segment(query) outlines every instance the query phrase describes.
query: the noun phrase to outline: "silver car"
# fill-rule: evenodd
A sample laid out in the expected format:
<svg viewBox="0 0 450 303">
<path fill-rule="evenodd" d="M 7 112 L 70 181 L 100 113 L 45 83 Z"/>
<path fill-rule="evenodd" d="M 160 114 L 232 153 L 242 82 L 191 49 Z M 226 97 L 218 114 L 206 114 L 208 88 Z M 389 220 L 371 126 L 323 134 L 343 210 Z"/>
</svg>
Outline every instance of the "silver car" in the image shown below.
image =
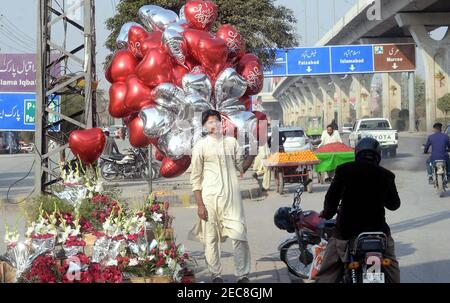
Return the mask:
<svg viewBox="0 0 450 303">
<path fill-rule="evenodd" d="M 284 144 L 283 144 L 285 152 L 295 152 L 300 151 L 311 150 L 312 146 L 310 140 L 306 135 L 302 128 L 280 128 L 280 138 L 285 138 Z"/>
</svg>

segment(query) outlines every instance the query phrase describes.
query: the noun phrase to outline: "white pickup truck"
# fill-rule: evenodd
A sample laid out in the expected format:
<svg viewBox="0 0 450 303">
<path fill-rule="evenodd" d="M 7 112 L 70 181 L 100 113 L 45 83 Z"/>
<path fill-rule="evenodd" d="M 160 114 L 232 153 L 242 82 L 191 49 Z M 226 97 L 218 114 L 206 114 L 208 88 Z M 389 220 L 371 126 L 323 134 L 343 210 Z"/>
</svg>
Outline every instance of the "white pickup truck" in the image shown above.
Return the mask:
<svg viewBox="0 0 450 303">
<path fill-rule="evenodd" d="M 382 151 L 382 156 L 387 156 L 388 152 L 391 157 L 395 157 L 397 153 L 398 143 L 398 134 L 397 130 L 392 129 L 391 123 L 388 119 L 382 118 L 370 118 L 358 120 L 355 124 L 352 131 L 349 136 L 349 140 L 350 146 L 354 148 L 361 139 L 366 137 L 370 137 L 376 139 L 380 143 Z"/>
</svg>

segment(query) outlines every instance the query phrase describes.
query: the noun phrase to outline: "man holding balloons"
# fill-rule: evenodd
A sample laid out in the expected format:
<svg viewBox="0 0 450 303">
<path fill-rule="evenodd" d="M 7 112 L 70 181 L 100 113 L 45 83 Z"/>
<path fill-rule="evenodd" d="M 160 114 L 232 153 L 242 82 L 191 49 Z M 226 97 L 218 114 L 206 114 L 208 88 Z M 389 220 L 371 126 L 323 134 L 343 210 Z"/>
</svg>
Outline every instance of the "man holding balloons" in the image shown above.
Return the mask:
<svg viewBox="0 0 450 303">
<path fill-rule="evenodd" d="M 193 149 L 191 164 L 191 181 L 198 208 L 198 215 L 200 219 L 191 232 L 191 238 L 199 239 L 204 245 L 206 262 L 212 275 L 212 282 L 217 283 L 223 283 L 221 276 L 222 268 L 220 260 L 220 244 L 228 238 L 232 240 L 234 251 L 235 274 L 239 283 L 248 283 L 251 264 L 249 247 L 247 237 L 246 223 L 237 174 L 239 172 L 243 173 L 248 169 L 256 156 L 249 156 L 244 160 L 240 152 L 237 140 L 233 137 L 222 135 L 221 116 L 219 112 L 214 110 L 208 110 L 202 113 L 202 125 L 209 134 L 197 142 Z"/>
</svg>

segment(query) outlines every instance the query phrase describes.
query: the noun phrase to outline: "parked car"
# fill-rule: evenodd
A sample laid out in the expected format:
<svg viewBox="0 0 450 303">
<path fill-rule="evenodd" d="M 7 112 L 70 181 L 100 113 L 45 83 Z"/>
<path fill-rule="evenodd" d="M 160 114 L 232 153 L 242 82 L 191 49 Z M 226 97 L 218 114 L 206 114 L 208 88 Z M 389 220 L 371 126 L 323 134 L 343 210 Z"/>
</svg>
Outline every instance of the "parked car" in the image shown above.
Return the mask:
<svg viewBox="0 0 450 303">
<path fill-rule="evenodd" d="M 19 139 L 17 133 L 9 131 L 5 131 L 7 132 L 0 132 L 0 153 L 5 154 L 14 154 L 19 152 L 20 150 L 19 143 Z"/>
<path fill-rule="evenodd" d="M 380 144 L 382 151 L 383 156 L 385 156 L 389 153 L 391 157 L 395 157 L 397 152 L 398 144 L 398 132 L 392 128 L 392 126 L 389 120 L 384 118 L 372 118 L 368 119 L 362 119 L 357 121 L 349 137 L 350 146 L 354 148 L 361 139 L 366 137 L 370 137 L 376 139 Z"/>
<path fill-rule="evenodd" d="M 286 140 L 283 145 L 285 152 L 294 152 L 298 151 L 311 150 L 312 146 L 310 140 L 302 128 L 280 128 L 280 136 L 285 136 Z"/>
<path fill-rule="evenodd" d="M 341 132 L 343 134 L 349 134 L 351 133 L 353 129 L 353 125 L 350 123 L 344 123 L 342 127 Z"/>
</svg>

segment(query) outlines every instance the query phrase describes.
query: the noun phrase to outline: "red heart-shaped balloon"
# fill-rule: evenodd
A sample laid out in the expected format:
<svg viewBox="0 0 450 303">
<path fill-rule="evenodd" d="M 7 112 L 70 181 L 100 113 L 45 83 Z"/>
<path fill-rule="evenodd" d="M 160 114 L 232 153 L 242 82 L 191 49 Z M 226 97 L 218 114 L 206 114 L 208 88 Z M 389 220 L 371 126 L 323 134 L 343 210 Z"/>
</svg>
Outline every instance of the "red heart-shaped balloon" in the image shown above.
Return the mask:
<svg viewBox="0 0 450 303">
<path fill-rule="evenodd" d="M 143 148 L 147 147 L 150 143 L 150 141 L 148 137 L 144 134 L 144 125 L 142 119 L 138 116 L 137 116 L 129 123 L 128 127 L 129 131 L 129 141 L 132 146 L 136 148 Z"/>
<path fill-rule="evenodd" d="M 159 140 L 159 136 L 154 136 L 156 137 L 149 137 L 150 142 L 153 146 L 157 146 Z"/>
<path fill-rule="evenodd" d="M 226 136 L 237 137 L 237 128 L 228 117 L 228 116 L 222 113 L 221 112 L 222 129 L 222 133 Z"/>
<path fill-rule="evenodd" d="M 155 147 L 154 146 L 155 150 L 155 159 L 158 161 L 163 161 L 163 160 L 166 156 L 159 148 Z"/>
<path fill-rule="evenodd" d="M 112 117 L 119 118 L 123 118 L 131 114 L 133 112 L 125 106 L 125 100 L 127 92 L 127 85 L 122 82 L 117 82 L 113 83 L 109 90 L 109 94 L 110 98 L 109 103 L 109 112 Z"/>
<path fill-rule="evenodd" d="M 142 44 L 144 41 L 149 35 L 149 33 L 143 28 L 139 26 L 133 26 L 129 28 L 128 37 L 128 50 L 132 52 L 136 58 L 140 59 L 144 57 L 141 50 Z"/>
<path fill-rule="evenodd" d="M 159 48 L 163 47 L 162 46 L 162 32 L 158 31 L 156 31 L 148 34 L 147 38 L 141 43 L 140 51 L 141 51 L 142 56 L 143 58 L 147 54 L 150 49 Z"/>
<path fill-rule="evenodd" d="M 71 150 L 74 155 L 80 158 L 83 163 L 88 164 L 93 164 L 99 158 L 103 151 L 105 144 L 106 140 L 104 135 L 102 129 L 98 128 L 90 128 L 92 129 L 80 130 L 76 130 L 71 132 L 69 139 L 69 145 Z"/>
<path fill-rule="evenodd" d="M 118 50 L 115 54 L 112 60 L 111 64 L 106 73 L 106 78 L 111 80 L 110 83 L 117 82 L 125 82 L 125 81 L 129 75 L 134 73 L 135 69 L 138 65 L 138 61 L 133 54 L 133 53 L 127 50 Z"/>
<path fill-rule="evenodd" d="M 153 88 L 162 83 L 168 82 L 172 82 L 172 71 L 174 67 L 174 64 L 170 57 L 164 50 L 160 49 L 153 48 L 148 51 L 144 58 L 139 64 L 136 68 L 136 74 L 141 81 L 146 85 Z"/>
<path fill-rule="evenodd" d="M 244 104 L 245 107 L 248 112 L 251 108 L 251 100 L 250 96 L 246 95 L 245 95 L 239 99 L 242 104 Z"/>
<path fill-rule="evenodd" d="M 217 6 L 213 2 L 209 1 L 194 0 L 186 3 L 184 10 L 185 17 L 189 25 L 193 28 L 200 30 L 209 30 L 214 23 L 217 17 Z"/>
<path fill-rule="evenodd" d="M 229 24 L 224 24 L 217 30 L 216 36 L 225 41 L 228 49 L 230 58 L 238 57 L 238 58 L 242 57 L 245 53 L 245 42 L 243 38 L 233 26 Z"/>
<path fill-rule="evenodd" d="M 178 65 L 172 70 L 173 76 L 173 80 L 175 85 L 179 87 L 182 87 L 182 79 L 188 72 L 189 74 L 189 70 L 182 66 Z"/>
<path fill-rule="evenodd" d="M 254 54 L 250 53 L 248 53 L 246 54 L 240 58 L 239 62 L 239 66 L 243 66 L 248 63 L 252 61 L 256 61 L 260 63 L 262 63 L 261 62 L 258 56 Z"/>
<path fill-rule="evenodd" d="M 130 75 L 126 80 L 127 92 L 125 100 L 125 106 L 133 111 L 138 111 L 145 107 L 149 106 L 154 104 L 154 101 L 152 97 L 152 90 L 148 87 L 134 75 Z"/>
<path fill-rule="evenodd" d="M 264 79 L 263 68 L 259 60 L 251 60 L 250 61 L 246 54 L 240 61 L 238 65 L 237 72 L 243 76 L 247 81 L 248 87 L 245 94 L 250 95 L 254 95 L 259 93 L 262 91 Z"/>
<path fill-rule="evenodd" d="M 135 117 L 138 116 L 138 113 L 136 112 L 131 114 L 130 115 L 125 117 L 122 119 L 123 125 L 127 126 L 128 128 L 128 126 Z"/>
<path fill-rule="evenodd" d="M 190 53 L 193 57 L 196 60 L 205 68 L 212 81 L 214 81 L 219 73 L 223 70 L 227 61 L 228 51 L 226 44 L 223 40 L 215 37 L 208 32 L 191 29 L 187 29 L 183 34 L 188 46 Z"/>
<path fill-rule="evenodd" d="M 174 178 L 179 176 L 183 174 L 188 168 L 190 166 L 191 160 L 190 156 L 183 156 L 182 158 L 178 160 L 174 160 L 168 157 L 165 157 L 162 161 L 160 169 L 160 173 L 162 177 L 169 178 Z"/>
</svg>

